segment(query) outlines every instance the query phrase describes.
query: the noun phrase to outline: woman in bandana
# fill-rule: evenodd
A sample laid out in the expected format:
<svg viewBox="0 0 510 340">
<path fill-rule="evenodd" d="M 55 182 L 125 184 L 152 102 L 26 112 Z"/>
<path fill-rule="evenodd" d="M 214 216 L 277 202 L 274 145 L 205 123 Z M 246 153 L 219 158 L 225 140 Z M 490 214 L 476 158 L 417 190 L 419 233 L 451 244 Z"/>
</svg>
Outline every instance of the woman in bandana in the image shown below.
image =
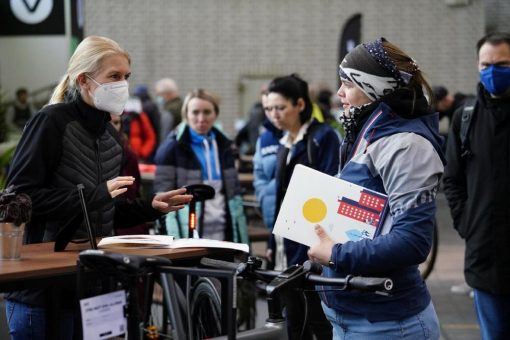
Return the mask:
<svg viewBox="0 0 510 340">
<path fill-rule="evenodd" d="M 376 232 L 374 239 L 365 239 L 355 242 L 335 243 L 319 225 L 315 227 L 321 243 L 310 249 L 309 256 L 325 265 L 323 274 L 328 277 L 344 277 L 349 274 L 392 278 L 395 288 L 390 297 L 371 293 L 337 291 L 332 287 L 317 287 L 322 299 L 323 308 L 334 329 L 334 339 L 354 338 L 371 339 L 389 338 L 394 339 L 439 339 L 439 324 L 429 292 L 417 269 L 419 264 L 424 261 L 431 247 L 435 209 L 435 197 L 443 171 L 444 159 L 441 150 L 442 140 L 438 133 L 438 116 L 432 111 L 423 91 L 427 92 L 431 99 L 431 89 L 415 61 L 399 48 L 381 37 L 373 42 L 359 45 L 348 54 L 340 65 L 341 86 L 338 92 L 344 108 L 343 122 L 347 134 L 341 148 L 341 163 L 340 178 L 387 194 L 389 201 L 386 219 Z"/>
</svg>

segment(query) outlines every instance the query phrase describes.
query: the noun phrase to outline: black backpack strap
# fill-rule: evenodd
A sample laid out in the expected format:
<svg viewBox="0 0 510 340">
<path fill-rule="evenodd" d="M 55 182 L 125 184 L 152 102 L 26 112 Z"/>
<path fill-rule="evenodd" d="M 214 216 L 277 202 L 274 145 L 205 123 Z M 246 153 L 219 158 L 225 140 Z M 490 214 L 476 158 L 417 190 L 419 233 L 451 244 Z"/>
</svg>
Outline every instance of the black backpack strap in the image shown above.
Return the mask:
<svg viewBox="0 0 510 340">
<path fill-rule="evenodd" d="M 309 163 L 309 167 L 313 168 L 316 164 L 316 156 L 317 144 L 314 140 L 314 134 L 316 130 L 320 127 L 320 124 L 312 123 L 309 127 L 307 131 L 306 149 L 308 162 Z"/>
<path fill-rule="evenodd" d="M 461 143 L 461 158 L 469 158 L 472 154 L 469 143 L 468 134 L 470 129 L 473 116 L 476 110 L 477 98 L 468 98 L 464 104 L 461 120 L 460 132 L 459 135 Z"/>
</svg>

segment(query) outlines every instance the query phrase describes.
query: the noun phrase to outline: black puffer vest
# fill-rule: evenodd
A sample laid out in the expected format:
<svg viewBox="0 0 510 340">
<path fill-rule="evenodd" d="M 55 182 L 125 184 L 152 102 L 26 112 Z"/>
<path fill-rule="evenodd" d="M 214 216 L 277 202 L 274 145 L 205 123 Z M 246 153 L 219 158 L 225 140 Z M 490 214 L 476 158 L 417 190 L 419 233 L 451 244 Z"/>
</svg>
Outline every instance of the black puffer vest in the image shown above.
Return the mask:
<svg viewBox="0 0 510 340">
<path fill-rule="evenodd" d="M 66 127 L 62 140 L 63 149 L 61 159 L 52 182 L 54 187 L 74 187 L 81 182 L 86 188 L 94 187 L 119 175 L 122 156 L 122 148 L 109 130 L 105 129 L 104 133 L 97 138 L 91 134 L 77 121 L 71 121 Z M 113 229 L 114 205 L 112 200 L 100 208 L 89 211 L 89 218 L 96 235 L 110 235 Z M 50 223 L 47 224 L 44 240 L 54 240 L 59 227 Z M 87 232 L 83 224 L 76 232 L 75 238 L 87 238 Z"/>
</svg>

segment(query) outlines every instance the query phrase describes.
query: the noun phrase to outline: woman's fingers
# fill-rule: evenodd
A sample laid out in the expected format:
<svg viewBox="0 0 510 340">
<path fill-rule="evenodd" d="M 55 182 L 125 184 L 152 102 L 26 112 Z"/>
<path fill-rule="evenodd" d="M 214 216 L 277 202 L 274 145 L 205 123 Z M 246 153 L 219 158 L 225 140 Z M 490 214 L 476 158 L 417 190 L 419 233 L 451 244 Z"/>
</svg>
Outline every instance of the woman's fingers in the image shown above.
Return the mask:
<svg viewBox="0 0 510 340">
<path fill-rule="evenodd" d="M 165 212 L 175 211 L 183 208 L 185 204 L 189 203 L 193 197 L 192 195 L 185 195 L 186 190 L 184 187 L 179 189 L 173 190 L 157 194 L 154 198 L 152 202 L 153 208 L 161 211 L 167 213 Z"/>
<path fill-rule="evenodd" d="M 117 196 L 126 192 L 127 190 L 126 186 L 132 185 L 134 182 L 135 178 L 131 176 L 120 176 L 115 178 L 108 181 L 107 182 L 107 188 L 112 198 L 116 197 Z"/>
</svg>

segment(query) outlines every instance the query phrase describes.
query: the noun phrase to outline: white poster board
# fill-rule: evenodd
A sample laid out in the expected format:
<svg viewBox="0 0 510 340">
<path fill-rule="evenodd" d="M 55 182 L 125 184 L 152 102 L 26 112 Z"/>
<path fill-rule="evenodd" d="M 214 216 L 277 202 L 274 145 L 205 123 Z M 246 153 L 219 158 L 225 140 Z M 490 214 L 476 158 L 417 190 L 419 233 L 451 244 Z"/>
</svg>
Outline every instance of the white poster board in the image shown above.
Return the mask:
<svg viewBox="0 0 510 340">
<path fill-rule="evenodd" d="M 356 241 L 366 238 L 372 239 L 378 227 L 382 227 L 387 200 L 387 196 L 315 170 L 298 164 L 295 168 L 282 204 L 273 230 L 273 234 L 310 246 L 318 244 L 319 240 L 313 228 L 317 224 L 321 225 L 332 239 L 340 244 L 349 241 Z"/>
</svg>

